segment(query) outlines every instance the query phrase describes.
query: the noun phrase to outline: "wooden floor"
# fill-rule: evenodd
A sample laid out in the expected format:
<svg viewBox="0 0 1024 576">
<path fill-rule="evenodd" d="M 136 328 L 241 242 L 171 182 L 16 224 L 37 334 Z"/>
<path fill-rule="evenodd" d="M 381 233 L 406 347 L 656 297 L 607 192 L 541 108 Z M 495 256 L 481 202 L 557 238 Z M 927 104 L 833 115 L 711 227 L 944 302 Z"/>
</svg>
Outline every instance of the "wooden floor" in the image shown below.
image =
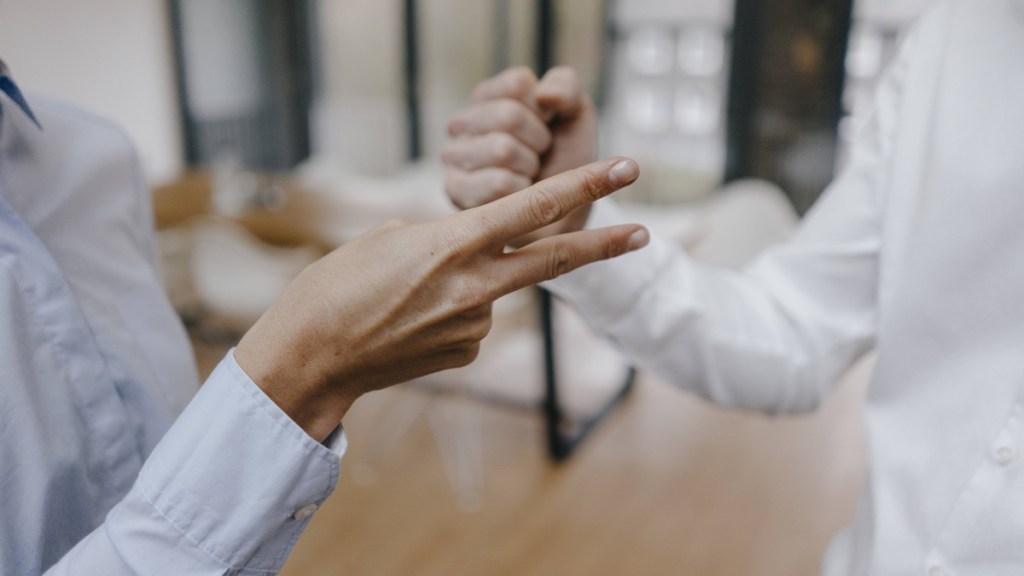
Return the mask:
<svg viewBox="0 0 1024 576">
<path fill-rule="evenodd" d="M 818 412 L 808 417 L 774 419 L 719 410 L 644 374 L 629 397 L 566 464 L 552 465 L 546 457 L 541 419 L 535 411 L 434 394 L 407 386 L 375 393 L 358 401 L 344 421 L 350 440 L 338 489 L 313 519 L 283 571 L 283 576 L 536 575 L 701 575 L 809 576 L 818 574 L 823 552 L 832 535 L 850 520 L 865 474 L 861 405 L 870 361 L 861 363 Z M 536 359 L 503 367 L 499 374 L 477 369 L 472 385 L 479 390 L 504 378 L 519 387 L 540 386 Z M 449 479 L 453 455 L 473 455 L 475 446 L 480 457 L 463 459 L 483 487 L 477 512 L 465 512 L 467 493 Z M 224 353 L 228 341 L 213 331 L 217 346 L 197 345 L 197 358 L 205 374 Z M 565 397 L 570 401 L 590 397 L 568 378 Z M 496 329 L 517 315 L 498 315 L 494 338 L 509 332 Z M 572 335 L 569 319 L 561 316 L 560 336 Z M 578 358 L 561 366 L 602 363 Z M 450 383 L 466 374 L 437 375 Z M 582 350 L 581 336 L 574 334 L 575 350 Z M 465 370 L 488 365 L 481 360 Z M 451 423 L 469 421 L 460 430 Z"/>
<path fill-rule="evenodd" d="M 345 422 L 351 441 L 338 490 L 315 517 L 284 570 L 284 576 L 373 575 L 725 575 L 796 576 L 818 574 L 821 556 L 831 535 L 850 519 L 864 471 L 860 410 L 863 384 L 844 384 L 817 415 L 781 420 L 718 411 L 649 377 L 642 377 L 632 395 L 570 462 L 557 466 L 546 461 L 539 418 L 531 412 L 473 402 L 470 413 L 481 416 L 483 497 L 479 512 L 460 512 L 456 492 L 446 473 L 434 423 L 462 400 L 435 398 L 381 461 L 374 484 L 355 483 L 354 475 L 380 448 L 386 415 L 424 401 L 423 392 L 411 389 L 382 391 L 358 401 Z"/>
</svg>

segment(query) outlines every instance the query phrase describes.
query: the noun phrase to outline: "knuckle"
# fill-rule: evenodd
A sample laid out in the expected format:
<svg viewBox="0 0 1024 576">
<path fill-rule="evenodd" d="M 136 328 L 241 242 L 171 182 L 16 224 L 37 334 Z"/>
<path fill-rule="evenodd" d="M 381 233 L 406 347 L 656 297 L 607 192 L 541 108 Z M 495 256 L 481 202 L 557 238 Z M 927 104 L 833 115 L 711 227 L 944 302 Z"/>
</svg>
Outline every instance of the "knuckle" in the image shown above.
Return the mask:
<svg viewBox="0 0 1024 576">
<path fill-rule="evenodd" d="M 585 194 L 587 199 L 591 201 L 595 201 L 601 198 L 605 195 L 605 191 L 607 187 L 606 179 L 587 169 L 580 169 L 578 172 L 578 183 L 579 187 Z"/>
<path fill-rule="evenodd" d="M 614 237 L 609 233 L 600 234 L 599 238 L 601 243 L 603 259 L 609 259 L 614 258 L 623 254 L 626 252 L 626 248 L 625 244 L 616 241 Z"/>
<path fill-rule="evenodd" d="M 479 336 L 479 340 L 483 340 L 490 332 L 493 326 L 493 319 L 491 315 L 487 314 L 478 324 Z"/>
<path fill-rule="evenodd" d="M 480 342 L 473 342 L 462 347 L 459 351 L 457 361 L 459 366 L 465 366 L 470 364 L 478 358 L 480 351 Z"/>
<path fill-rule="evenodd" d="M 488 250 L 494 247 L 496 237 L 500 236 L 499 231 L 502 225 L 501 219 L 485 211 L 472 211 L 462 213 L 456 216 L 460 221 L 464 230 L 461 254 L 467 257 L 480 256 L 481 251 Z M 475 290 L 479 290 L 478 272 L 475 268 L 468 270 L 464 269 L 457 275 L 461 282 L 473 283 L 469 286 Z M 473 198 L 476 205 L 487 203 L 489 198 Z"/>
<path fill-rule="evenodd" d="M 443 165 L 452 168 L 457 168 L 463 170 L 470 170 L 475 168 L 476 161 L 475 142 L 473 137 L 467 137 L 463 136 L 455 139 L 447 143 L 441 150 L 441 160 Z"/>
<path fill-rule="evenodd" d="M 472 281 L 465 277 L 461 277 L 456 294 L 457 301 L 456 305 L 458 309 L 469 310 L 476 308 L 483 299 L 481 287 L 474 281 Z"/>
<path fill-rule="evenodd" d="M 468 338 L 472 341 L 478 342 L 483 340 L 489 333 L 492 327 L 492 317 L 489 311 L 487 313 L 478 315 L 471 319 L 468 332 Z"/>
<path fill-rule="evenodd" d="M 518 151 L 516 144 L 511 136 L 503 133 L 495 133 L 491 135 L 491 151 L 494 161 L 503 165 L 509 165 L 516 159 Z"/>
<path fill-rule="evenodd" d="M 529 67 L 523 66 L 518 66 L 508 70 L 507 75 L 508 84 L 512 93 L 518 96 L 523 95 L 529 92 L 537 82 L 536 74 Z"/>
<path fill-rule="evenodd" d="M 511 132 L 517 132 L 527 121 L 525 112 L 521 104 L 516 101 L 509 99 L 504 99 L 495 103 L 496 109 L 496 119 L 501 129 Z"/>
<path fill-rule="evenodd" d="M 539 134 L 539 138 L 537 152 L 543 154 L 549 151 L 554 142 L 554 136 L 548 126 L 544 125 L 544 129 Z"/>
<path fill-rule="evenodd" d="M 557 246 L 552 248 L 548 255 L 547 271 L 548 277 L 552 279 L 560 276 L 570 271 L 575 268 L 575 255 L 572 250 L 565 246 Z"/>
<path fill-rule="evenodd" d="M 534 190 L 529 199 L 529 216 L 533 225 L 538 228 L 559 220 L 563 215 L 563 211 L 561 205 L 551 191 L 543 187 L 539 187 Z"/>
<path fill-rule="evenodd" d="M 471 224 L 463 219 L 455 217 L 444 220 L 445 225 L 440 227 L 436 235 L 438 250 L 440 254 L 439 259 L 448 264 L 465 259 L 471 250 L 469 239 L 473 237 L 474 231 Z M 454 283 L 453 293 L 460 296 L 463 292 L 464 276 L 456 274 L 451 278 Z"/>
<path fill-rule="evenodd" d="M 474 322 L 479 319 L 476 311 L 489 302 L 486 287 L 473 276 L 464 274 L 456 274 L 451 281 L 449 299 L 449 307 L 462 322 Z"/>
<path fill-rule="evenodd" d="M 447 132 L 451 136 L 457 136 L 465 129 L 465 124 L 462 113 L 456 113 L 450 117 L 446 125 Z"/>
<path fill-rule="evenodd" d="M 531 174 L 536 174 L 540 171 L 541 162 L 539 156 L 532 151 L 528 151 L 523 156 L 522 161 L 525 165 L 524 168 L 526 173 Z"/>
<path fill-rule="evenodd" d="M 455 164 L 455 160 L 458 154 L 457 153 L 456 144 L 453 142 L 445 145 L 441 152 L 441 159 L 443 164 L 447 165 L 451 165 Z"/>
</svg>

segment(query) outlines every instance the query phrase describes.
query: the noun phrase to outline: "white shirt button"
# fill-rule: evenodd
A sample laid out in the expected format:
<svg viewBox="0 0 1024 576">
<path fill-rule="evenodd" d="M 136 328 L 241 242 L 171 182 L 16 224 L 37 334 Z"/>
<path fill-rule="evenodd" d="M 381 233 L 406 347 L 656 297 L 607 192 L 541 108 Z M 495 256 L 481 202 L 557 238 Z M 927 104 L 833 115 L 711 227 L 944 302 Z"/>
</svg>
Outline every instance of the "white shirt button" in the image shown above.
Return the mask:
<svg viewBox="0 0 1024 576">
<path fill-rule="evenodd" d="M 307 505 L 300 508 L 293 513 L 292 517 L 294 520 L 301 521 L 305 520 L 309 518 L 315 513 L 318 508 L 318 504 L 312 503 Z"/>
<path fill-rule="evenodd" d="M 994 458 L 997 464 L 1003 466 L 1007 466 L 1013 462 L 1016 457 L 1014 447 L 1004 445 L 997 447 L 994 451 Z"/>
</svg>

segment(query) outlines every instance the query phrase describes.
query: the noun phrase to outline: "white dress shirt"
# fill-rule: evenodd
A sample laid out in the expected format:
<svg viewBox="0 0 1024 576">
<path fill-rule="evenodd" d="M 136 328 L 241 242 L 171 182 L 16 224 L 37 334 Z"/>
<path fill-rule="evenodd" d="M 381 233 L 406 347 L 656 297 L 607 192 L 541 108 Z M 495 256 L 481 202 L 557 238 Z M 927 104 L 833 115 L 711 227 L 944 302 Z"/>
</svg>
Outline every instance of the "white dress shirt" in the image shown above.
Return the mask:
<svg viewBox="0 0 1024 576">
<path fill-rule="evenodd" d="M 799 412 L 815 408 L 854 359 L 874 347 L 879 355 L 866 403 L 870 472 L 856 519 L 832 544 L 823 568 L 827 575 L 1024 575 L 1024 0 L 962 0 L 942 3 L 918 23 L 877 92 L 874 118 L 855 146 L 851 163 L 815 205 L 792 240 L 770 250 L 739 274 L 697 264 L 666 242 L 655 240 L 649 248 L 613 261 L 592 265 L 551 283 L 550 288 L 580 309 L 590 322 L 638 361 L 679 386 L 722 404 L 770 412 Z M 592 226 L 616 222 L 615 207 L 604 203 L 593 214 Z"/>
<path fill-rule="evenodd" d="M 49 574 L 130 575 L 174 575 L 267 574 L 277 572 L 314 511 L 335 488 L 346 437 L 338 432 L 326 446 L 308 437 L 242 371 L 229 353 L 198 393 L 196 371 L 186 335 L 162 291 L 156 263 L 149 198 L 127 137 L 109 123 L 44 98 L 28 98 L 39 126 L 7 94 L 0 94 L 0 508 L 0 572 L 5 576 Z"/>
</svg>

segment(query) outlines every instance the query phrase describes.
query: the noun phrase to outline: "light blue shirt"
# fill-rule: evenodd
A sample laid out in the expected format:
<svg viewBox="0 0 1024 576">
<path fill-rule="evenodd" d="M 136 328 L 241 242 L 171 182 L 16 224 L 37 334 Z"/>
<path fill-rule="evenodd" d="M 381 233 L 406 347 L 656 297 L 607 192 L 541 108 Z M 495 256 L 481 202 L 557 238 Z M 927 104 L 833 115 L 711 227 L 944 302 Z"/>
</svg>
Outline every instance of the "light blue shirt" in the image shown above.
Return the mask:
<svg viewBox="0 0 1024 576">
<path fill-rule="evenodd" d="M 316 507 L 335 489 L 346 438 L 339 432 L 322 445 L 305 434 L 245 375 L 229 353 L 200 390 L 186 334 L 162 291 L 156 260 L 149 198 L 128 139 L 111 124 L 45 98 L 29 98 L 39 126 L 6 93 L 0 95 L 0 424 L 0 572 L 6 576 L 49 574 L 128 575 L 177 575 L 265 574 L 278 572 Z"/>
</svg>

